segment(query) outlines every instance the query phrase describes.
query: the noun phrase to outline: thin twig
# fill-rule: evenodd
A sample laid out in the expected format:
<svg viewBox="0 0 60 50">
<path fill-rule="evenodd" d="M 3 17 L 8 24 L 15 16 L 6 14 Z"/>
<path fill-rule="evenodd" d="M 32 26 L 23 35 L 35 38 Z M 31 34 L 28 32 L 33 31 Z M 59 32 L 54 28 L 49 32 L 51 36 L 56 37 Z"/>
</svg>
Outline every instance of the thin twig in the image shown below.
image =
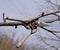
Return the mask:
<svg viewBox="0 0 60 50">
<path fill-rule="evenodd" d="M 56 17 L 56 13 L 60 13 L 60 11 L 55 11 L 57 12 L 47 13 L 49 14 L 44 14 L 44 12 L 40 15 L 38 15 L 35 19 L 29 20 L 21 20 L 15 19 L 11 19 L 7 17 L 6 20 L 17 21 L 21 22 L 27 24 L 25 23 L 30 23 L 38 20 L 39 18 L 44 17 L 50 15 L 55 15 Z"/>
<path fill-rule="evenodd" d="M 3 21 L 6 22 L 5 15 L 5 13 L 3 13 Z"/>
<path fill-rule="evenodd" d="M 51 33 L 57 37 L 59 40 L 60 38 L 60 37 L 55 34 L 54 32 L 43 27 L 39 27 Z"/>
<path fill-rule="evenodd" d="M 52 20 L 43 21 L 46 23 L 51 23 L 56 21 L 60 21 L 60 19 L 58 20 L 59 19 L 56 19 Z"/>
</svg>

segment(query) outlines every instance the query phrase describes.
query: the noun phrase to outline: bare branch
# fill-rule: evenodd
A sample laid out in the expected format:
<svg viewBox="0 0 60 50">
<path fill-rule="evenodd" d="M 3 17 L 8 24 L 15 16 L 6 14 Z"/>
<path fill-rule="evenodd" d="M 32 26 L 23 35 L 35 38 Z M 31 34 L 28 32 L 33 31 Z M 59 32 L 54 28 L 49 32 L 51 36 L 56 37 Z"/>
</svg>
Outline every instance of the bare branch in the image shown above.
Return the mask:
<svg viewBox="0 0 60 50">
<path fill-rule="evenodd" d="M 4 19 L 12 21 L 16 21 L 21 22 L 25 24 L 29 21 L 25 20 L 24 22 L 24 20 L 12 19 L 7 17 Z"/>
<path fill-rule="evenodd" d="M 24 25 L 20 22 L 0 22 L 0 26 L 11 26 L 20 25 Z"/>
<path fill-rule="evenodd" d="M 8 20 L 13 21 L 17 21 L 15 22 L 0 22 L 0 26 L 15 26 L 16 29 L 17 27 L 17 26 L 21 25 L 25 27 L 27 29 L 31 29 L 31 33 L 29 33 L 24 37 L 22 38 L 24 39 L 20 40 L 22 41 L 17 44 L 18 49 L 19 47 L 20 46 L 25 42 L 28 37 L 37 31 L 37 27 L 39 27 L 51 33 L 57 37 L 59 40 L 60 38 L 60 37 L 55 34 L 57 31 L 55 31 L 49 30 L 43 27 L 44 26 L 50 26 L 46 24 L 48 23 L 42 22 L 37 22 L 39 19 L 40 18 L 50 15 L 53 15 L 58 16 L 56 13 L 60 13 L 60 11 L 57 11 L 55 12 L 44 14 L 44 12 L 40 15 L 36 16 L 38 17 L 30 20 L 23 20 L 13 19 L 7 18 L 9 17 L 4 18 L 4 12 L 3 15 L 3 19 L 4 21 Z M 53 22 L 56 21 L 55 19 Z M 51 21 L 50 20 L 50 22 L 51 22 Z M 55 33 L 54 34 L 54 32 L 55 32 Z M 59 33 L 59 32 L 58 31 L 58 33 Z M 60 17 L 60 16 L 59 16 L 59 17 Z"/>
<path fill-rule="evenodd" d="M 45 22 L 38 22 L 38 27 L 42 26 L 46 27 L 44 26 L 51 26 L 49 25 Z"/>
<path fill-rule="evenodd" d="M 54 13 L 55 16 L 58 16 L 58 18 L 53 20 L 48 20 L 43 22 L 50 23 L 57 21 L 60 21 L 60 16 Z"/>
<path fill-rule="evenodd" d="M 15 19 L 11 19 L 7 17 L 4 19 L 8 20 L 21 22 L 25 24 L 29 24 L 38 20 L 39 18 L 44 17 L 49 15 L 53 15 L 58 16 L 56 13 L 60 13 L 60 11 L 55 11 L 57 12 L 47 13 L 49 14 L 44 14 L 44 12 L 40 15 L 38 15 L 35 19 L 29 20 L 21 20 Z M 60 17 L 60 16 L 59 16 L 59 17 Z"/>
<path fill-rule="evenodd" d="M 16 47 L 18 48 L 29 38 L 32 33 L 32 32 L 28 33 L 27 33 L 17 45 Z"/>
<path fill-rule="evenodd" d="M 51 15 L 55 15 L 56 17 L 56 13 L 60 13 L 60 11 L 56 11 L 54 12 L 45 14 L 42 16 L 38 15 L 37 18 L 45 17 L 46 16 Z"/>
<path fill-rule="evenodd" d="M 51 33 L 57 37 L 59 40 L 60 38 L 60 37 L 55 34 L 54 32 L 43 27 L 39 27 Z"/>
<path fill-rule="evenodd" d="M 60 20 L 54 19 L 56 20 L 51 20 L 43 21 L 46 23 L 51 23 L 56 21 L 60 21 Z"/>
<path fill-rule="evenodd" d="M 38 15 L 35 19 L 29 20 L 25 20 L 25 22 L 29 22 L 28 21 L 30 22 L 34 20 L 34 21 L 37 20 L 42 17 L 50 15 L 55 15 L 56 17 L 56 13 L 60 13 L 60 11 L 57 11 L 55 12 L 44 14 L 44 12 L 40 15 Z M 21 22 L 19 21 L 23 22 L 24 20 L 12 19 L 11 19 L 7 17 L 6 20 L 17 21 L 18 21 Z"/>
</svg>

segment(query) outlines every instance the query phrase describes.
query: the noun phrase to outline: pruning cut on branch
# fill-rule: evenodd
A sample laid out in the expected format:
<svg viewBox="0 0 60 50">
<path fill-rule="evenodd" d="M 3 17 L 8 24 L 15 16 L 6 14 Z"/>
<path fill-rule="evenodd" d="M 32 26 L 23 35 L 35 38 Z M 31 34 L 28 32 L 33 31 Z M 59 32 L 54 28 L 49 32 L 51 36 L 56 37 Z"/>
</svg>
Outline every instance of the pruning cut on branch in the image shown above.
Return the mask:
<svg viewBox="0 0 60 50">
<path fill-rule="evenodd" d="M 60 33 L 60 32 L 56 31 L 52 31 L 43 27 L 48 26 L 46 27 L 50 26 L 47 24 L 50 23 L 57 21 L 60 21 L 59 17 L 60 19 L 60 16 L 56 13 L 60 13 L 60 11 L 58 11 L 54 12 L 45 14 L 44 11 L 40 16 L 39 14 L 36 18 L 29 20 L 24 20 L 12 19 L 8 17 L 5 17 L 5 14 L 3 12 L 3 21 L 5 22 L 0 22 L 0 26 L 15 26 L 16 29 L 17 27 L 17 26 L 21 25 L 25 27 L 27 29 L 31 29 L 31 33 L 27 33 L 29 34 L 23 38 L 21 42 L 18 43 L 17 47 L 21 46 L 22 44 L 23 43 L 24 43 L 27 38 L 31 35 L 35 33 L 36 33 L 37 29 L 37 27 L 39 27 L 51 33 L 59 39 L 60 39 L 60 37 L 55 34 L 56 32 L 59 33 Z M 48 16 L 49 15 L 53 15 L 58 16 L 58 19 L 54 20 L 50 20 L 42 22 L 39 22 L 38 20 L 43 17 Z M 7 20 L 14 21 L 16 22 L 7 22 Z"/>
</svg>

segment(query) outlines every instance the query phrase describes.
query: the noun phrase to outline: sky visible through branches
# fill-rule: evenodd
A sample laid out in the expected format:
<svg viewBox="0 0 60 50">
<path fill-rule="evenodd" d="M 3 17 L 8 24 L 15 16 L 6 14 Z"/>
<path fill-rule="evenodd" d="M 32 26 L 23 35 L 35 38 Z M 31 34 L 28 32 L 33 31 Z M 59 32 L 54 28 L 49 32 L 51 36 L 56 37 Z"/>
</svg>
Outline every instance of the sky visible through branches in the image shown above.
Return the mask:
<svg viewBox="0 0 60 50">
<path fill-rule="evenodd" d="M 57 7 L 53 5 L 53 6 L 52 8 L 52 4 L 47 2 L 46 0 L 0 0 L 0 22 L 4 21 L 2 19 L 2 15 L 4 11 L 6 17 L 8 17 L 16 19 L 22 19 L 23 20 L 29 18 L 27 19 L 32 19 L 36 17 L 37 17 L 37 15 L 41 14 L 43 12 L 48 13 L 52 12 L 57 11 Z M 40 28 L 38 28 L 38 30 L 36 34 L 34 35 L 31 35 L 28 39 L 24 44 L 25 45 L 27 46 L 26 47 L 32 44 L 34 45 L 32 46 L 36 45 L 41 46 L 40 45 L 39 40 L 37 40 L 35 35 L 39 35 L 46 37 L 52 38 L 56 38 L 57 39 L 55 36 L 50 33 L 48 34 L 49 33 L 44 30 Z M 21 41 L 21 39 L 28 31 L 23 27 L 19 27 L 19 25 L 17 29 L 14 29 L 14 27 L 9 27 L 5 26 L 7 27 L 1 27 L 0 30 L 3 30 L 4 33 L 5 31 L 8 35 L 8 32 L 10 36 L 14 31 L 16 34 L 16 38 L 15 38 L 16 40 L 19 36 Z M 59 22 L 60 24 L 59 20 L 58 22 L 56 22 L 49 24 L 52 26 L 47 28 L 60 31 L 59 29 L 60 29 L 59 25 L 60 26 Z M 52 19 L 58 19 L 53 15 L 51 15 L 51 17 L 50 15 L 48 19 L 48 17 L 42 18 L 38 21 L 52 20 L 50 19 L 54 20 Z M 59 48 L 60 44 L 59 42 L 55 42 L 53 45 L 57 44 L 56 45 L 57 48 L 58 46 Z M 54 0 L 51 2 L 56 3 L 56 1 L 55 1 Z M 53 41 L 48 41 L 48 43 L 50 43 Z M 58 0 L 57 2 L 58 4 L 60 4 Z M 26 45 L 27 41 L 29 43 Z M 55 9 L 54 10 L 54 8 L 55 8 Z M 54 17 L 55 18 L 53 18 L 53 17 Z M 57 24 L 57 25 L 56 26 L 56 24 Z M 45 35 L 43 35 L 43 34 L 44 34 Z M 31 43 L 31 41 L 32 41 L 32 42 Z M 37 42 L 38 42 L 38 43 L 37 44 Z M 35 43 L 36 43 L 36 44 L 35 45 Z M 51 44 L 51 45 L 52 45 L 53 44 Z M 39 45 L 38 45 L 38 44 L 39 44 Z"/>
</svg>

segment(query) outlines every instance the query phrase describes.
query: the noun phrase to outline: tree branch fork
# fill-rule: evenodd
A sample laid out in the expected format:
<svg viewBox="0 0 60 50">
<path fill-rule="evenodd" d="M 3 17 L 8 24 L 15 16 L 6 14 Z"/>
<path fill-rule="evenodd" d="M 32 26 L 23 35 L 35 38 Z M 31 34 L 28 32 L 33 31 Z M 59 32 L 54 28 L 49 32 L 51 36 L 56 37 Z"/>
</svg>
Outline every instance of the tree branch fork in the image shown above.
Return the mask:
<svg viewBox="0 0 60 50">
<path fill-rule="evenodd" d="M 53 31 L 43 27 L 48 26 L 50 26 L 46 23 L 51 23 L 56 21 L 60 21 L 60 15 L 57 14 L 60 13 L 60 11 L 58 11 L 54 12 L 45 14 L 43 11 L 42 14 L 37 16 L 35 19 L 28 20 L 24 20 L 12 19 L 8 17 L 5 18 L 5 14 L 3 12 L 3 22 L 0 22 L 0 26 L 15 26 L 16 29 L 18 25 L 19 26 L 22 25 L 23 26 L 27 29 L 31 29 L 31 33 L 28 34 L 24 37 L 23 37 L 22 41 L 17 44 L 17 47 L 21 46 L 29 36 L 37 31 L 37 27 L 39 27 L 51 33 L 57 37 L 59 40 L 60 38 L 60 37 L 55 34 L 56 32 L 59 33 L 60 33 L 60 32 L 56 31 Z M 56 20 L 50 20 L 42 22 L 38 22 L 39 19 L 43 17 L 48 16 L 49 15 L 54 15 L 58 17 Z M 7 20 L 14 21 L 16 22 L 7 22 Z M 34 32 L 34 30 L 35 30 L 35 31 Z"/>
</svg>

